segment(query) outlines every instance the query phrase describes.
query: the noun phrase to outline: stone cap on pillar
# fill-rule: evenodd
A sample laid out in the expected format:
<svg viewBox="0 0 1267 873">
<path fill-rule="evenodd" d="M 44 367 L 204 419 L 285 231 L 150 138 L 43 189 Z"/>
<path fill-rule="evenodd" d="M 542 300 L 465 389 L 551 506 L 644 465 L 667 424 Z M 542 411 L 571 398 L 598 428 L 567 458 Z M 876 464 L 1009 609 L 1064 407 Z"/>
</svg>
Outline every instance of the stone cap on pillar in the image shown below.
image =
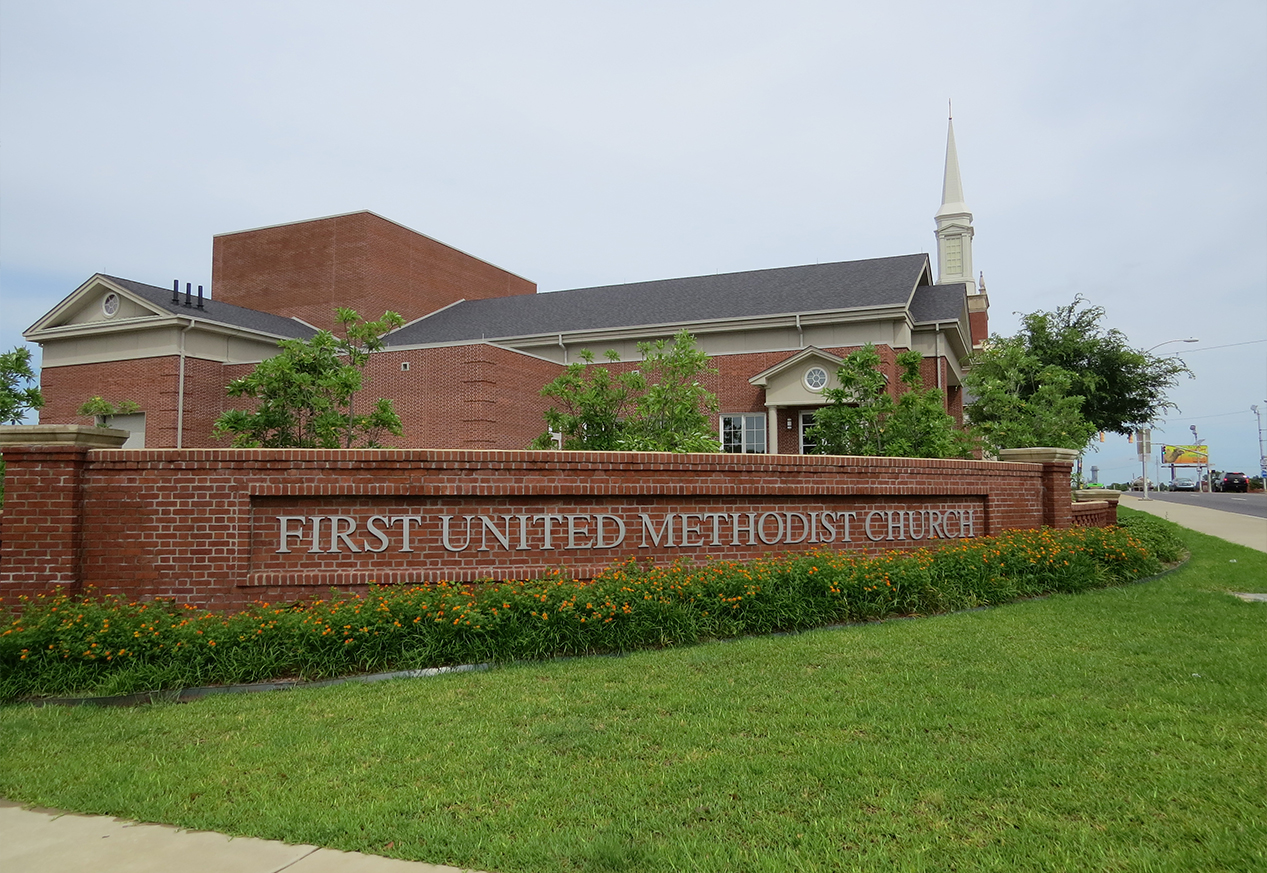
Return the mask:
<svg viewBox="0 0 1267 873">
<path fill-rule="evenodd" d="M 1057 447 L 1029 447 L 1027 448 L 1001 449 L 999 453 L 999 460 L 1007 462 L 1039 463 L 1058 462 L 1074 463 L 1080 454 L 1077 450 Z"/>
<path fill-rule="evenodd" d="M 1076 502 L 1083 502 L 1104 501 L 1116 506 L 1119 502 L 1121 493 L 1119 490 L 1103 488 L 1094 488 L 1092 489 L 1074 489 L 1073 495 Z"/>
<path fill-rule="evenodd" d="M 80 425 L 0 425 L 0 447 L 15 446 L 47 446 L 101 448 L 120 448 L 131 434 L 127 430 Z"/>
</svg>

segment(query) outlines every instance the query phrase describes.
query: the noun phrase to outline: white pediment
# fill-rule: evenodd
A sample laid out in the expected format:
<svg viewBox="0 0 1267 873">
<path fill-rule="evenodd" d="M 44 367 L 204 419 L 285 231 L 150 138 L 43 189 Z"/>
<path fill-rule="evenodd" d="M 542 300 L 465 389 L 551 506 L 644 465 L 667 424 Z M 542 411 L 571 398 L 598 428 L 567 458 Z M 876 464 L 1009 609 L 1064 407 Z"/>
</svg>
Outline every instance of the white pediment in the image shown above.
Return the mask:
<svg viewBox="0 0 1267 873">
<path fill-rule="evenodd" d="M 815 347 L 808 347 L 749 379 L 751 384 L 765 389 L 765 401 L 768 405 L 789 406 L 821 406 L 827 402 L 824 396 L 826 390 L 840 388 L 836 374 L 843 359 Z"/>
<path fill-rule="evenodd" d="M 49 330 L 81 327 L 90 330 L 95 327 L 106 328 L 123 324 L 135 324 L 146 320 L 167 318 L 171 315 L 98 273 L 88 280 L 35 323 L 25 334 L 29 339 Z"/>
</svg>

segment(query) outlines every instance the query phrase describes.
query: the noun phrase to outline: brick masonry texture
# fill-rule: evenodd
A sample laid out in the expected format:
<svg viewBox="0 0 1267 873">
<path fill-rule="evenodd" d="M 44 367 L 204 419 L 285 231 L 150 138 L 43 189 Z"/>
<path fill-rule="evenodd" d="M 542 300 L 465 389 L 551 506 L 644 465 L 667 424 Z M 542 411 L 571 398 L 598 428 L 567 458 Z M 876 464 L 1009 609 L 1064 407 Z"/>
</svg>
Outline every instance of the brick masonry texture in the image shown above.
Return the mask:
<svg viewBox="0 0 1267 873">
<path fill-rule="evenodd" d="M 869 552 L 935 545 L 945 540 L 928 537 L 930 520 L 942 524 L 943 536 L 994 534 L 1006 529 L 1072 525 L 1068 463 L 1034 464 L 922 459 L 452 450 L 109 450 L 22 446 L 6 448 L 6 505 L 0 536 L 0 591 L 6 600 L 60 586 L 231 609 L 258 600 L 285 602 L 319 594 L 331 586 L 358 592 L 370 584 L 403 584 L 532 576 L 557 565 L 584 579 L 618 559 L 751 558 L 778 551 L 819 549 L 826 535 L 822 512 L 854 512 L 852 542 L 827 546 Z M 598 515 L 622 516 L 628 529 L 621 547 L 609 549 L 616 523 Z M 522 515 L 532 541 L 524 549 L 516 531 Z M 545 524 L 554 524 L 554 549 L 542 548 Z M 450 547 L 444 548 L 442 516 L 450 517 Z M 367 524 L 374 515 L 385 538 L 375 539 Z M 706 512 L 724 526 L 716 542 Z M 279 517 L 289 518 L 290 538 L 283 537 Z M 664 537 L 666 520 L 674 533 L 674 546 Z M 642 518 L 661 542 L 647 538 Z M 875 539 L 861 527 L 870 518 Z"/>
<path fill-rule="evenodd" d="M 536 293 L 536 284 L 372 213 L 358 213 L 215 236 L 213 243 L 212 296 L 220 301 L 300 319 L 319 328 L 334 328 L 333 311 L 341 305 L 355 309 L 370 320 L 391 309 L 410 321 L 463 299 L 480 299 Z"/>
<path fill-rule="evenodd" d="M 1076 502 L 1071 506 L 1071 522 L 1073 526 L 1090 527 L 1104 527 L 1111 526 L 1117 523 L 1117 504 L 1106 501 Z"/>
<path fill-rule="evenodd" d="M 390 447 L 521 450 L 545 430 L 544 413 L 552 402 L 540 395 L 541 388 L 563 372 L 564 366 L 487 342 L 464 345 L 384 351 L 372 355 L 356 402 L 368 405 L 380 397 L 391 399 L 403 425 L 403 436 L 381 435 L 379 442 Z M 108 401 L 134 400 L 146 415 L 146 446 L 152 448 L 175 447 L 179 388 L 179 358 L 161 357 L 45 368 L 40 376 L 47 403 L 39 418 L 44 424 L 92 424 L 92 418 L 75 415 L 77 407 L 98 391 Z M 228 381 L 251 374 L 256 364 L 223 364 L 190 356 L 186 358 L 183 448 L 227 446 L 213 435 L 214 421 L 226 410 L 250 405 L 225 393 Z M 717 371 L 701 381 L 722 400 L 719 414 L 766 412 L 763 389 L 748 383 L 750 377 L 798 353 L 794 350 L 716 356 L 709 361 Z M 782 409 L 779 413 L 779 452 L 799 454 L 799 409 Z M 896 350 L 882 345 L 877 349 L 895 397 L 901 388 L 895 377 Z M 947 399 L 948 411 L 962 423 L 962 393 L 955 389 Z M 923 364 L 925 385 L 936 385 L 936 365 L 929 359 Z M 603 365 L 618 371 L 640 367 L 638 360 Z M 857 347 L 839 347 L 825 350 L 842 357 Z M 710 416 L 713 433 L 718 433 L 718 414 Z"/>
</svg>

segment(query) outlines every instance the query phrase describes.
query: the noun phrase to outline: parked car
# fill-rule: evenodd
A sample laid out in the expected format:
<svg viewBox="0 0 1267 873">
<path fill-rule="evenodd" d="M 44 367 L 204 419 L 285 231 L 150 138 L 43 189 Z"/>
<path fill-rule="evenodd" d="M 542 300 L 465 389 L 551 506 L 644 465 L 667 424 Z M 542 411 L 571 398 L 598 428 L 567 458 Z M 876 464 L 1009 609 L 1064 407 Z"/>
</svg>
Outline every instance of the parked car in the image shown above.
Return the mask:
<svg viewBox="0 0 1267 873">
<path fill-rule="evenodd" d="M 1173 480 L 1170 486 L 1170 490 L 1175 491 L 1190 491 L 1195 492 L 1200 490 L 1200 484 L 1197 480 L 1187 477 L 1181 477 Z"/>
<path fill-rule="evenodd" d="M 1249 484 L 1248 478 L 1241 472 L 1227 472 L 1222 475 L 1218 481 L 1218 490 L 1224 492 L 1235 492 L 1244 493 L 1248 492 Z"/>
</svg>

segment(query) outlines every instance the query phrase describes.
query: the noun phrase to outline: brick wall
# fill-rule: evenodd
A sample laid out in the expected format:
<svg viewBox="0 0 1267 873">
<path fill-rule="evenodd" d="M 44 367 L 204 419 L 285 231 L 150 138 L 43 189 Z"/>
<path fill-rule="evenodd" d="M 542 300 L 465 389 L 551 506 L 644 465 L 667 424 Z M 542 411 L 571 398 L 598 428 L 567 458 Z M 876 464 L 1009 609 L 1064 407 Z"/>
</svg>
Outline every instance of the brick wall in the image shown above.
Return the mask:
<svg viewBox="0 0 1267 873">
<path fill-rule="evenodd" d="M 1103 501 L 1075 502 L 1071 508 L 1071 522 L 1073 526 L 1090 527 L 1107 527 L 1117 523 L 1117 502 Z"/>
<path fill-rule="evenodd" d="M 367 211 L 221 235 L 214 237 L 212 293 L 216 300 L 301 319 L 320 328 L 332 328 L 335 307 L 349 307 L 372 319 L 391 309 L 410 321 L 462 299 L 479 299 L 535 293 L 536 284 Z"/>
<path fill-rule="evenodd" d="M 176 443 L 179 391 L 179 356 L 167 356 L 44 368 L 41 372 L 41 387 L 47 403 L 40 413 L 40 421 L 45 424 L 94 425 L 93 416 L 79 416 L 76 411 L 83 402 L 96 394 L 117 405 L 121 401 L 134 401 L 145 414 L 146 447 L 174 447 Z M 185 448 L 210 447 L 224 444 L 212 438 L 212 426 L 220 414 L 238 402 L 226 398 L 225 387 L 230 380 L 250 372 L 254 365 L 226 366 L 220 363 L 187 356 L 183 423 Z"/>
<path fill-rule="evenodd" d="M 357 591 L 367 585 L 525 576 L 562 564 L 582 578 L 620 558 L 749 558 L 776 551 L 833 548 L 873 552 L 937 544 L 961 536 L 1072 523 L 1068 482 L 1071 465 L 879 458 L 441 450 L 103 450 L 19 446 L 5 448 L 7 495 L 0 552 L 0 591 L 6 599 L 59 585 L 229 608 L 255 600 L 288 601 L 319 593 L 332 585 Z M 627 535 L 615 545 L 621 523 Z"/>
<path fill-rule="evenodd" d="M 544 412 L 550 402 L 540 396 L 540 389 L 564 370 L 558 364 L 488 344 L 469 345 L 382 352 L 373 356 L 366 370 L 366 385 L 361 394 L 367 402 L 378 397 L 391 397 L 403 423 L 403 437 L 386 437 L 381 441 L 388 446 L 481 449 L 523 449 L 545 430 Z"/>
</svg>

